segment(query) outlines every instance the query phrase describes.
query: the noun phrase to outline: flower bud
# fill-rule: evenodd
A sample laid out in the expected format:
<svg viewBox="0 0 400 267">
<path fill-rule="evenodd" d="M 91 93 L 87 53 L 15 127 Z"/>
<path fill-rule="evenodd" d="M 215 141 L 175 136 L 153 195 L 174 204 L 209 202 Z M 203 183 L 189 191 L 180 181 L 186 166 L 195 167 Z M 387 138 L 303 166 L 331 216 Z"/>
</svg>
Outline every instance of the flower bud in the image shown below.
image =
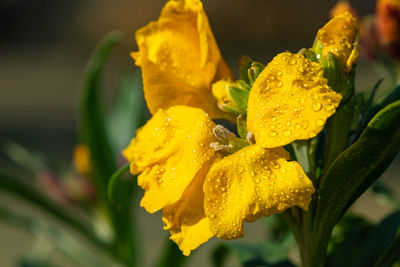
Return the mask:
<svg viewBox="0 0 400 267">
<path fill-rule="evenodd" d="M 230 80 L 220 80 L 212 85 L 212 92 L 214 96 L 218 102 L 218 107 L 222 110 L 226 112 L 230 112 L 236 114 L 247 114 L 247 106 L 248 98 L 250 87 L 247 83 L 242 80 L 239 80 L 235 82 Z"/>
<path fill-rule="evenodd" d="M 380 43 L 391 56 L 397 58 L 395 59 L 400 59 L 400 0 L 378 0 L 377 5 L 377 26 L 379 34 Z"/>
<path fill-rule="evenodd" d="M 317 58 L 320 60 L 328 55 L 328 53 L 332 53 L 337 58 L 340 68 L 349 73 L 353 65 L 359 56 L 358 40 L 359 36 L 359 29 L 357 21 L 349 12 L 338 14 L 332 19 L 322 28 L 318 32 L 313 47 L 314 51 L 317 55 Z"/>
<path fill-rule="evenodd" d="M 248 73 L 250 84 L 251 86 L 254 83 L 260 73 L 264 70 L 265 67 L 266 66 L 258 62 L 252 62 L 249 69 L 248 68 Z"/>
</svg>

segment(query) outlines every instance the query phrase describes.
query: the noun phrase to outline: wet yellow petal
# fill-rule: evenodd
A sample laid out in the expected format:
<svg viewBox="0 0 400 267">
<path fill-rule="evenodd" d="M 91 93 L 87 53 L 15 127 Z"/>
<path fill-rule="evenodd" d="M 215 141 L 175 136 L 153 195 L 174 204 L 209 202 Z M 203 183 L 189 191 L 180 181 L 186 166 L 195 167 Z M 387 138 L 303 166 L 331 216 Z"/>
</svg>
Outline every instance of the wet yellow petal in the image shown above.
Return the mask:
<svg viewBox="0 0 400 267">
<path fill-rule="evenodd" d="M 286 52 L 278 55 L 273 59 L 257 78 L 250 92 L 248 106 L 248 115 L 247 122 L 248 130 L 254 134 L 257 145 L 268 148 L 282 146 L 300 139 L 308 139 L 314 137 L 322 130 L 327 118 L 331 116 L 335 111 L 342 97 L 327 86 L 327 81 L 323 76 L 323 69 L 319 64 L 312 62 L 300 54 L 293 54 Z"/>
<path fill-rule="evenodd" d="M 217 141 L 211 132 L 215 125 L 204 111 L 200 109 L 183 106 L 177 106 L 164 110 L 160 110 L 148 121 L 146 125 L 137 131 L 137 135 L 123 153 L 131 164 L 131 170 L 132 174 L 136 174 L 141 173 L 138 178 L 138 184 L 146 191 L 144 196 L 141 201 L 141 206 L 145 207 L 148 212 L 154 212 L 162 208 L 167 205 L 172 204 L 179 200 L 184 191 L 206 162 L 212 158 L 214 154 L 214 150 L 210 147 L 210 143 Z"/>
<path fill-rule="evenodd" d="M 359 29 L 357 21 L 349 12 L 345 12 L 337 15 L 332 19 L 322 28 L 317 32 L 316 40 L 320 41 L 322 45 L 322 56 L 326 56 L 329 52 L 334 54 L 337 58 L 341 65 L 346 67 L 347 70 L 350 70 L 352 66 L 358 58 L 359 56 L 358 40 L 359 36 Z"/>
<path fill-rule="evenodd" d="M 131 53 L 137 64 L 142 68 L 143 81 L 146 101 L 151 113 L 155 113 L 160 108 L 166 108 L 176 105 L 184 105 L 202 108 L 213 117 L 223 117 L 223 113 L 217 108 L 217 103 L 211 92 L 211 83 L 222 78 L 232 76 L 231 72 L 222 58 L 209 24 L 208 19 L 199 0 L 179 0 L 168 2 L 163 9 L 160 17 L 157 22 L 152 22 L 136 32 L 136 40 L 139 48 L 139 52 Z"/>
<path fill-rule="evenodd" d="M 165 207 L 163 210 L 164 229 L 170 231 L 171 235 L 170 239 L 177 243 L 179 247 L 183 252 L 184 255 L 188 256 L 192 250 L 196 249 L 200 245 L 210 239 L 213 235 L 209 228 L 209 221 L 204 212 L 204 200 L 203 183 L 211 165 L 211 161 L 206 164 L 203 167 L 198 173 L 196 177 L 192 180 L 191 184 L 187 187 L 180 200 L 173 204 Z"/>
<path fill-rule="evenodd" d="M 228 239 L 240 238 L 243 234 L 243 221 L 253 221 L 263 216 L 269 216 L 274 213 L 279 213 L 293 206 L 298 206 L 307 210 L 314 189 L 312 184 L 301 167 L 297 162 L 288 162 L 289 154 L 282 148 L 266 149 L 253 145 L 244 148 L 214 164 L 207 176 L 204 186 L 205 198 L 205 211 L 210 221 L 210 230 L 218 237 Z"/>
</svg>

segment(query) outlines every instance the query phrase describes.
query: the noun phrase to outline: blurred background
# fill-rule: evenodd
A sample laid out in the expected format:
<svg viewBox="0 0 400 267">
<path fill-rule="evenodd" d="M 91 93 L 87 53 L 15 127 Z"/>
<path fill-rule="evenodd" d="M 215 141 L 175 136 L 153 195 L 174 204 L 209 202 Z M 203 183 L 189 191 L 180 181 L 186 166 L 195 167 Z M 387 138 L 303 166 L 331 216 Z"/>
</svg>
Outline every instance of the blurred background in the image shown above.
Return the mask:
<svg viewBox="0 0 400 267">
<path fill-rule="evenodd" d="M 128 53 L 137 49 L 134 40 L 135 31 L 149 22 L 157 19 L 165 0 L 107 0 L 65 1 L 43 0 L 0 0 L 0 138 L 15 141 L 32 150 L 40 151 L 62 164 L 71 164 L 73 147 L 77 144 L 76 125 L 76 97 L 85 65 L 96 43 L 107 33 L 112 30 L 121 30 L 124 34 L 123 42 L 115 48 L 108 63 L 104 83 L 107 99 L 111 99 L 117 82 L 121 73 L 134 74 L 137 70 Z M 246 54 L 259 61 L 267 64 L 277 53 L 288 50 L 295 52 L 302 48 L 311 46 L 317 30 L 327 22 L 329 11 L 335 4 L 335 0 L 320 1 L 315 0 L 204 0 L 204 6 L 222 53 L 232 69 L 236 71 L 241 55 Z M 17 258 L 35 245 L 33 236 L 0 222 L 0 265 L 4 267 L 17 265 Z M 147 266 L 152 265 L 152 257 L 158 253 L 167 233 L 162 230 L 162 223 L 159 215 L 150 215 L 138 208 L 143 245 Z M 358 67 L 356 90 L 370 90 L 381 75 L 367 62 L 361 61 Z M 368 194 L 355 204 L 357 212 L 364 212 L 373 220 L 380 218 L 388 212 L 384 206 L 369 199 Z M 350 2 L 361 16 L 375 12 L 375 0 L 354 0 Z M 210 242 L 195 252 L 189 266 L 207 266 L 206 251 L 214 245 Z M 396 180 L 400 172 L 399 158 L 382 178 L 390 185 L 398 189 Z M 246 239 L 253 241 L 262 239 L 263 219 L 247 228 Z M 0 154 L 0 168 L 7 172 L 22 172 L 10 161 Z M 27 208 L 19 204 L 17 200 L 6 198 L 0 191 L 0 200 L 18 209 Z M 66 258 L 60 255 L 56 259 L 61 266 L 75 266 Z"/>
</svg>

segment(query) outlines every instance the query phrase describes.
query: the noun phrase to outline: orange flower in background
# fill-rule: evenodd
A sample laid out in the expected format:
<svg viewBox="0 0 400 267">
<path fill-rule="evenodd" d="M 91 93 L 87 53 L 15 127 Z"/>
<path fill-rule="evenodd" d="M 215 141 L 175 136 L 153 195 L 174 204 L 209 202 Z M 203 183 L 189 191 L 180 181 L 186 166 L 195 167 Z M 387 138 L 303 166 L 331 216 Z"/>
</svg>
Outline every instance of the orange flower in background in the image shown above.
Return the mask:
<svg viewBox="0 0 400 267">
<path fill-rule="evenodd" d="M 390 55 L 398 59 L 400 58 L 400 0 L 377 0 L 377 13 L 376 17 L 377 21 L 377 28 L 379 33 L 379 37 L 381 45 L 387 50 Z"/>
</svg>

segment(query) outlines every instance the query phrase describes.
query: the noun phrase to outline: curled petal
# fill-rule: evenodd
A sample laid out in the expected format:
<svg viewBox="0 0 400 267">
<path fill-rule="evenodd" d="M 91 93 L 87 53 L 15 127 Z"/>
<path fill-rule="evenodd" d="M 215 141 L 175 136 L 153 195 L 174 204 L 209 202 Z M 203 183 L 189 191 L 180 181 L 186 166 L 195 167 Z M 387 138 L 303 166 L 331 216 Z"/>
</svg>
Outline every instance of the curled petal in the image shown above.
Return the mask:
<svg viewBox="0 0 400 267">
<path fill-rule="evenodd" d="M 136 40 L 140 51 L 132 53 L 137 65 L 142 68 L 145 97 L 148 107 L 153 115 L 159 108 L 166 108 L 176 105 L 184 105 L 202 108 L 213 117 L 223 117 L 222 112 L 217 108 L 217 104 L 211 93 L 211 83 L 215 80 L 232 76 L 231 72 L 222 58 L 200 0 L 179 0 L 168 2 L 163 9 L 160 17 L 157 22 L 152 22 L 136 32 Z"/>
<path fill-rule="evenodd" d="M 295 140 L 308 139 L 316 136 L 323 128 L 327 118 L 333 114 L 340 103 L 341 95 L 328 88 L 327 81 L 323 76 L 323 69 L 319 64 L 312 62 L 300 54 L 293 54 L 286 52 L 276 56 L 261 73 L 256 80 L 250 92 L 248 106 L 248 116 L 247 120 L 248 130 L 254 134 L 257 145 L 268 148 L 282 146 L 290 143 Z"/>
<path fill-rule="evenodd" d="M 183 106 L 175 106 L 165 111 L 160 109 L 147 123 L 147 124 L 137 131 L 137 135 L 123 153 L 131 164 L 131 171 L 133 175 L 141 173 L 138 178 L 138 185 L 142 187 L 146 192 L 141 201 L 141 206 L 145 207 L 148 212 L 154 212 L 162 208 L 167 205 L 172 204 L 179 200 L 184 191 L 201 169 L 205 163 L 211 159 L 214 155 L 214 150 L 210 147 L 210 143 L 217 141 L 211 132 L 215 125 L 204 111 L 200 109 Z"/>
<path fill-rule="evenodd" d="M 171 235 L 170 239 L 177 243 L 184 255 L 188 256 L 192 250 L 196 249 L 200 245 L 210 239 L 213 235 L 209 228 L 209 221 L 204 211 L 204 199 L 203 184 L 207 173 L 211 165 L 211 160 L 199 171 L 197 175 L 186 189 L 181 198 L 175 203 L 164 208 L 162 218 L 165 225 L 164 229 L 170 231 Z"/>
<path fill-rule="evenodd" d="M 269 216 L 274 213 L 279 213 L 293 206 L 298 206 L 307 210 L 314 189 L 312 183 L 308 178 L 301 167 L 297 162 L 288 162 L 289 155 L 283 148 L 265 149 L 252 144 L 214 164 L 207 176 L 204 186 L 205 198 L 205 212 L 210 221 L 210 230 L 218 237 L 228 239 L 243 237 L 243 221 L 253 221 L 263 216 Z"/>
</svg>

